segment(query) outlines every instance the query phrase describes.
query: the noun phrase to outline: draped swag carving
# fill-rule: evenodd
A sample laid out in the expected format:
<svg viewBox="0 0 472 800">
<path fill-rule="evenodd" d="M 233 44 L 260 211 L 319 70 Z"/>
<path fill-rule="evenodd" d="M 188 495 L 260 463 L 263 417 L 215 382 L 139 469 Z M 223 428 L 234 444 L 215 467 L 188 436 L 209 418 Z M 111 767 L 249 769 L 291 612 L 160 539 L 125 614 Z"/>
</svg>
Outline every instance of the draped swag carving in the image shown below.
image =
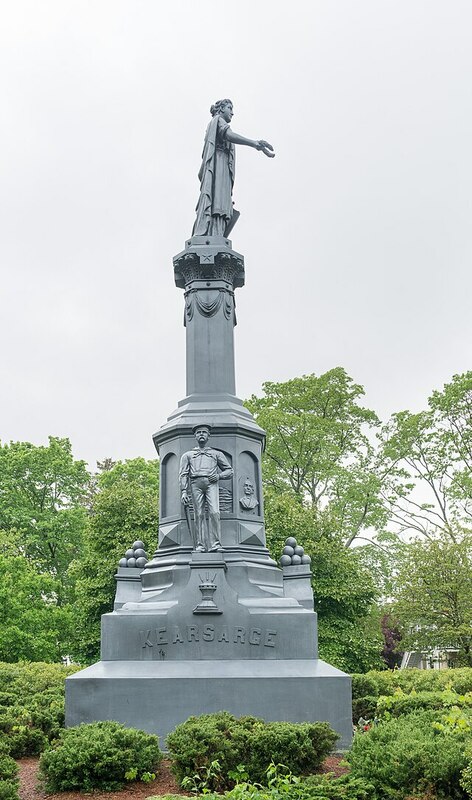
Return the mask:
<svg viewBox="0 0 472 800">
<path fill-rule="evenodd" d="M 234 313 L 234 298 L 233 294 L 224 289 L 214 289 L 202 291 L 201 289 L 187 291 L 185 298 L 185 311 L 184 324 L 194 318 L 195 307 L 201 315 L 208 318 L 215 316 L 222 306 L 225 317 L 229 320 Z"/>
</svg>

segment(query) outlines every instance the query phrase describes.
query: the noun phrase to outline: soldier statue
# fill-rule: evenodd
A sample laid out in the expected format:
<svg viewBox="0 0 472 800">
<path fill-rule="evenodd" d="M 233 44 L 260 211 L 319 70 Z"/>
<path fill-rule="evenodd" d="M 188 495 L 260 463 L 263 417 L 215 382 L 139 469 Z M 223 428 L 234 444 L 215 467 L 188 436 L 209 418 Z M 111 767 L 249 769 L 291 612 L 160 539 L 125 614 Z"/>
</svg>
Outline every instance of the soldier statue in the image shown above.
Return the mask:
<svg viewBox="0 0 472 800">
<path fill-rule="evenodd" d="M 222 550 L 218 485 L 220 479 L 233 477 L 233 468 L 223 453 L 208 446 L 211 428 L 204 423 L 196 426 L 193 430 L 198 446 L 182 455 L 179 476 L 182 502 L 187 509 L 191 502 L 194 510 L 195 526 L 194 547 L 197 552 L 213 552 Z M 206 507 L 208 511 L 208 525 L 205 514 Z M 187 511 L 187 519 L 190 528 L 189 516 Z"/>
</svg>

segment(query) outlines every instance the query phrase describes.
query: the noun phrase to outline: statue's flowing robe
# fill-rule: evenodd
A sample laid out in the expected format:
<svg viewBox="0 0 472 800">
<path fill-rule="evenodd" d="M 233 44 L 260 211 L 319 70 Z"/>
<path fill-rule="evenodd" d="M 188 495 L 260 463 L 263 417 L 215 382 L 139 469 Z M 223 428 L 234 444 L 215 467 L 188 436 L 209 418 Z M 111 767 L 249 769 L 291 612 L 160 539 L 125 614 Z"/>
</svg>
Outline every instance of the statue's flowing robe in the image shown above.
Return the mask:
<svg viewBox="0 0 472 800">
<path fill-rule="evenodd" d="M 234 182 L 235 162 L 235 145 L 226 140 L 226 133 L 230 126 L 220 115 L 216 115 L 210 122 L 206 132 L 202 157 L 202 164 L 198 175 L 200 182 L 200 195 L 196 209 L 197 216 L 193 229 L 192 235 L 207 235 L 222 234 L 221 224 L 216 228 L 216 218 L 221 218 L 225 220 L 223 227 L 227 225 L 233 215 L 232 190 Z"/>
</svg>

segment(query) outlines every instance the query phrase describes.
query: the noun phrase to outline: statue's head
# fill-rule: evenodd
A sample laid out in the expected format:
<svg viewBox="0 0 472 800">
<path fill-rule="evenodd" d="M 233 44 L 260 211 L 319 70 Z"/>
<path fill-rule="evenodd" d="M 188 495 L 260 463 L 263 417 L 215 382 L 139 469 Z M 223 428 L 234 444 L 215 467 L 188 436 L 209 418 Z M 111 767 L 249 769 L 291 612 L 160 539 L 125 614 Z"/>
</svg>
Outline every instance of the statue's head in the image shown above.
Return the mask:
<svg viewBox="0 0 472 800">
<path fill-rule="evenodd" d="M 211 106 L 210 111 L 212 116 L 220 115 L 224 118 L 226 122 L 230 123 L 233 115 L 233 104 L 230 99 L 226 98 L 221 100 L 216 101 L 216 103 Z"/>
<path fill-rule="evenodd" d="M 249 497 L 253 495 L 254 493 L 254 486 L 252 482 L 249 478 L 247 478 L 244 484 L 244 494 Z"/>
<path fill-rule="evenodd" d="M 193 428 L 193 432 L 198 443 L 201 444 L 201 443 L 206 444 L 208 441 L 210 436 L 211 428 L 209 425 L 204 424 L 200 424 Z"/>
</svg>

